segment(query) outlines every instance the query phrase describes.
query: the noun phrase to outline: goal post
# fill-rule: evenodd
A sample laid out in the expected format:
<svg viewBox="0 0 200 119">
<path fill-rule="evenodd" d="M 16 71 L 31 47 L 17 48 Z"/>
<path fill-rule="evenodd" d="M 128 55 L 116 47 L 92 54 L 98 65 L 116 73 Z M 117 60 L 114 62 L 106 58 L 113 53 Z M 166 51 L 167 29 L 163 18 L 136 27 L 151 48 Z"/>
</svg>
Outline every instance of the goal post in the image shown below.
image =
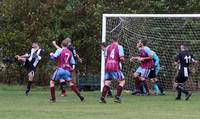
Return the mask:
<svg viewBox="0 0 200 119">
<path fill-rule="evenodd" d="M 172 83 L 176 74 L 176 70 L 172 64 L 178 50 L 180 44 L 183 43 L 189 46 L 190 51 L 194 54 L 197 60 L 200 58 L 199 54 L 200 52 L 200 14 L 103 14 L 102 21 L 102 42 L 110 43 L 111 39 L 109 38 L 109 34 L 114 33 L 118 35 L 120 39 L 120 44 L 124 47 L 125 53 L 125 57 L 126 61 L 123 64 L 123 72 L 125 76 L 126 80 L 126 84 L 125 89 L 130 90 L 134 89 L 134 79 L 132 75 L 132 69 L 136 69 L 139 65 L 139 63 L 129 63 L 129 57 L 137 55 L 137 50 L 136 45 L 137 41 L 141 38 L 146 38 L 148 42 L 148 46 L 157 53 L 160 59 L 161 66 L 161 70 L 158 78 L 161 82 L 165 89 L 172 89 Z M 200 90 L 200 85 L 199 74 L 197 70 L 197 73 L 192 76 L 189 80 L 188 87 L 193 90 Z M 105 60 L 103 51 L 102 50 L 101 65 L 101 90 L 102 92 L 104 78 L 105 64 Z"/>
</svg>

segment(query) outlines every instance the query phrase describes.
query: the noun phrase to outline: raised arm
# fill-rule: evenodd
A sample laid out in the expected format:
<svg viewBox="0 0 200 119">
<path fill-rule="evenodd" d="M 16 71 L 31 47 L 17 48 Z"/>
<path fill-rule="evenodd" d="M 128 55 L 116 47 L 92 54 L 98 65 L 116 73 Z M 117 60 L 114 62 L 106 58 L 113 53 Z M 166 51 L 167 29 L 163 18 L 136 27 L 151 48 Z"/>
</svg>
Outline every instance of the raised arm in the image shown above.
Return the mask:
<svg viewBox="0 0 200 119">
<path fill-rule="evenodd" d="M 61 49 L 61 47 L 59 47 L 56 43 L 56 41 L 52 41 L 53 46 L 57 49 Z"/>
</svg>

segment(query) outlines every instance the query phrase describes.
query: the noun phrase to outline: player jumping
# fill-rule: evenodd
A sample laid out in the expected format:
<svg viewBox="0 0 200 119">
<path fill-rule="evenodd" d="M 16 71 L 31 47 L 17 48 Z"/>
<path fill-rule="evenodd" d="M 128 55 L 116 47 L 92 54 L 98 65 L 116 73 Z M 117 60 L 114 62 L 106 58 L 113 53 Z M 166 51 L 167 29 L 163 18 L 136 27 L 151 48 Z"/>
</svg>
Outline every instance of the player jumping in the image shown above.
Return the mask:
<svg viewBox="0 0 200 119">
<path fill-rule="evenodd" d="M 178 55 L 176 57 L 175 64 L 179 64 L 178 73 L 175 79 L 175 86 L 177 91 L 177 95 L 176 100 L 180 100 L 181 98 L 181 93 L 184 93 L 186 97 L 185 100 L 189 100 L 190 96 L 191 98 L 192 93 L 187 90 L 186 89 L 185 84 L 190 74 L 190 69 L 189 67 L 191 63 L 195 64 L 194 66 L 198 66 L 196 65 L 198 63 L 194 58 L 193 54 L 189 52 L 187 46 L 185 45 L 181 45 L 180 47 L 180 51 Z M 193 67 L 192 70 L 193 73 L 195 73 L 195 67 Z"/>
<path fill-rule="evenodd" d="M 31 85 L 32 85 L 36 69 L 39 63 L 42 58 L 42 56 L 44 53 L 44 49 L 41 49 L 39 46 L 38 42 L 34 41 L 36 42 L 32 42 L 32 46 L 31 50 L 27 51 L 29 52 L 24 55 L 20 55 L 22 56 L 17 55 L 14 57 L 18 60 L 16 61 L 22 62 L 22 63 L 25 67 L 27 71 L 28 75 L 28 81 L 27 88 L 25 92 L 26 95 L 28 95 L 31 89 Z"/>
<path fill-rule="evenodd" d="M 61 46 L 62 47 L 61 49 L 57 49 L 55 53 L 50 53 L 51 60 L 54 61 L 57 57 L 58 61 L 58 67 L 55 71 L 50 82 L 50 87 L 51 97 L 50 101 L 52 102 L 56 102 L 55 92 L 55 88 L 54 87 L 55 81 L 58 81 L 62 79 L 66 80 L 69 83 L 71 90 L 75 92 L 76 94 L 80 99 L 82 102 L 84 99 L 83 95 L 82 97 L 79 90 L 78 89 L 75 85 L 72 79 L 72 73 L 75 67 L 75 61 L 73 55 L 71 51 L 67 49 L 68 43 L 68 41 L 67 40 L 63 40 Z"/>
<path fill-rule="evenodd" d="M 117 88 L 117 92 L 114 98 L 114 102 L 119 103 L 121 103 L 121 101 L 120 97 L 125 84 L 125 79 L 123 73 L 121 72 L 120 63 L 121 62 L 125 60 L 124 57 L 124 51 L 122 46 L 118 44 L 119 38 L 115 37 L 113 37 L 113 42 L 109 45 L 106 47 L 105 52 L 106 64 L 105 69 L 105 73 L 104 77 L 105 81 L 104 80 L 104 85 L 101 98 L 100 99 L 100 103 L 106 103 L 106 102 L 105 98 L 108 93 L 108 92 L 110 89 L 111 80 L 113 79 L 118 81 L 119 83 L 118 87 Z"/>
</svg>

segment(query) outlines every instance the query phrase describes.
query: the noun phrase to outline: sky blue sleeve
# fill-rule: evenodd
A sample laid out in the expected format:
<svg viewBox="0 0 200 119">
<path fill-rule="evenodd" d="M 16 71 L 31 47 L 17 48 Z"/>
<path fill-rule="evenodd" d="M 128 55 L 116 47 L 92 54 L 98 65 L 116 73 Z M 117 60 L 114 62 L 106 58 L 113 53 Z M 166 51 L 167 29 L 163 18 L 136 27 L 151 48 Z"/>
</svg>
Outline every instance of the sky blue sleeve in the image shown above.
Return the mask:
<svg viewBox="0 0 200 119">
<path fill-rule="evenodd" d="M 120 57 L 124 57 L 124 51 L 122 46 L 120 44 L 118 47 L 119 51 L 119 55 Z"/>
<path fill-rule="evenodd" d="M 62 49 L 57 49 L 53 55 L 51 57 L 50 55 L 50 60 L 52 61 L 56 61 L 55 60 L 61 53 Z"/>
<path fill-rule="evenodd" d="M 155 66 L 159 65 L 160 60 L 157 54 L 154 52 L 153 57 L 155 64 Z"/>
<path fill-rule="evenodd" d="M 71 65 L 75 65 L 76 63 L 74 57 L 72 55 L 70 62 Z"/>
<path fill-rule="evenodd" d="M 53 55 L 56 59 L 61 53 L 62 49 L 57 49 L 55 53 Z"/>
<path fill-rule="evenodd" d="M 150 57 L 151 53 L 151 49 L 149 47 L 145 47 L 145 51 Z"/>
</svg>

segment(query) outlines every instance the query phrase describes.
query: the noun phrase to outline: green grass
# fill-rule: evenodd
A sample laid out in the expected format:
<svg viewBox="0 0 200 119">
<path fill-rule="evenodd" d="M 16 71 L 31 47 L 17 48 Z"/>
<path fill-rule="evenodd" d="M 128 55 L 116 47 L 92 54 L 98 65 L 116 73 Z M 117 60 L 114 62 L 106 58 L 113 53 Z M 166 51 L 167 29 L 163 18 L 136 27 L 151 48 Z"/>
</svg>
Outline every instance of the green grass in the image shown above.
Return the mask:
<svg viewBox="0 0 200 119">
<path fill-rule="evenodd" d="M 123 93 L 122 100 L 122 104 L 115 104 L 111 98 L 107 99 L 108 104 L 99 104 L 98 102 L 99 96 L 99 92 L 81 92 L 86 97 L 86 101 L 84 103 L 80 102 L 78 98 L 71 92 L 69 92 L 67 97 L 62 97 L 58 96 L 58 90 L 57 93 L 57 103 L 53 104 L 49 103 L 49 90 L 36 90 L 38 89 L 33 90 L 29 96 L 25 96 L 23 91 L 18 87 L 21 90 L 9 90 L 5 87 L 0 89 L 0 119 L 200 119 L 200 97 L 199 92 L 194 93 L 192 99 L 189 101 L 180 100 L 182 101 L 174 101 L 175 93 L 170 93 L 166 96 L 153 96 L 143 97 L 133 96 L 128 93 Z M 10 89 L 15 89 L 14 87 Z"/>
</svg>

